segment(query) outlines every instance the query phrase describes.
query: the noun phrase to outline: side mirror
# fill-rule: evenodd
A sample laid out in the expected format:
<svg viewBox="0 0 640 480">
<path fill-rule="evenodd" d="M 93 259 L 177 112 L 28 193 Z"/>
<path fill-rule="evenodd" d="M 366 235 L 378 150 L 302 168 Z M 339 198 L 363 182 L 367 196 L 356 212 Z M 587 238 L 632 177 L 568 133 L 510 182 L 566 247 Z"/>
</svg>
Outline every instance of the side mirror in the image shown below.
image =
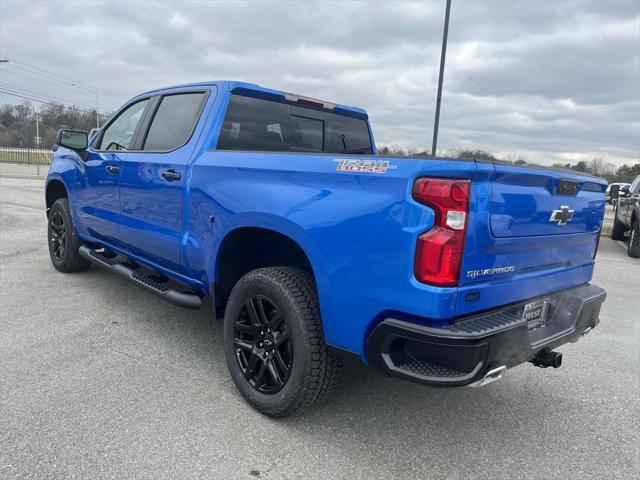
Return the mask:
<svg viewBox="0 0 640 480">
<path fill-rule="evenodd" d="M 618 193 L 618 196 L 621 197 L 625 197 L 629 195 L 630 193 L 630 189 L 629 185 L 625 185 L 621 187 Z"/>
<path fill-rule="evenodd" d="M 82 131 L 68 130 L 63 129 L 58 131 L 56 143 L 58 146 L 67 148 L 76 151 L 85 151 L 88 147 L 88 136 L 86 132 Z"/>
<path fill-rule="evenodd" d="M 618 185 L 613 185 L 610 187 L 610 191 L 609 194 L 611 198 L 618 198 L 619 194 L 620 186 Z"/>
</svg>

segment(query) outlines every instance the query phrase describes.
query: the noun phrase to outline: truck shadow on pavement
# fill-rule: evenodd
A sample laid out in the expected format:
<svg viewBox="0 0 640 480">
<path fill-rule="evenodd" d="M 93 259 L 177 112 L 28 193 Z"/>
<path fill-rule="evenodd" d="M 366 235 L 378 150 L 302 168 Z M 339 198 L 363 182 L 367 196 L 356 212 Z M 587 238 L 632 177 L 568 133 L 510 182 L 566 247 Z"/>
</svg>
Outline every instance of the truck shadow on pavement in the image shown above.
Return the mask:
<svg viewBox="0 0 640 480">
<path fill-rule="evenodd" d="M 550 388 L 550 382 L 558 383 L 558 371 L 536 369 L 528 365 L 523 365 L 508 372 L 502 380 L 481 388 L 431 388 L 394 378 L 353 362 L 346 364 L 340 382 L 324 401 L 304 414 L 281 420 L 271 420 L 255 412 L 245 403 L 229 378 L 224 355 L 222 337 L 223 323 L 212 319 L 210 300 L 206 299 L 201 310 L 189 311 L 170 305 L 137 287 L 96 268 L 84 274 L 84 288 L 91 290 L 88 294 L 94 299 L 102 297 L 103 303 L 110 303 L 115 298 L 130 297 L 135 299 L 123 305 L 125 318 L 110 324 L 113 328 L 126 329 L 130 337 L 146 344 L 149 352 L 137 348 L 139 358 L 156 363 L 164 363 L 166 368 L 192 368 L 191 373 L 213 388 L 224 388 L 249 415 L 257 415 L 266 421 L 284 424 L 293 429 L 326 428 L 372 441 L 380 431 L 392 430 L 403 435 L 409 432 L 435 438 L 440 434 L 457 437 L 463 443 L 471 431 L 485 435 L 494 432 L 516 438 L 519 430 L 522 435 L 543 421 L 562 426 L 565 421 L 564 410 L 584 408 L 584 401 L 568 394 L 567 388 Z"/>
</svg>

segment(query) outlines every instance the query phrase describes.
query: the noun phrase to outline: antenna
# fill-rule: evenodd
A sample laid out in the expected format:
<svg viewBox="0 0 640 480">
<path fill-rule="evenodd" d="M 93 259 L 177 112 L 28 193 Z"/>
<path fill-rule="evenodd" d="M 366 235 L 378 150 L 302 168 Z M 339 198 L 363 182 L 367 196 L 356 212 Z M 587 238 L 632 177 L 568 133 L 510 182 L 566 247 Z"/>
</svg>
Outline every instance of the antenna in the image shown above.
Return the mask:
<svg viewBox="0 0 640 480">
<path fill-rule="evenodd" d="M 434 156 L 436 155 L 437 142 L 439 122 L 442 91 L 443 78 L 445 62 L 448 33 L 449 20 L 450 14 L 451 0 L 446 0 L 446 8 L 444 26 L 442 46 L 440 62 L 439 80 L 438 84 L 437 97 L 433 135 L 432 150 L 431 155 Z"/>
</svg>

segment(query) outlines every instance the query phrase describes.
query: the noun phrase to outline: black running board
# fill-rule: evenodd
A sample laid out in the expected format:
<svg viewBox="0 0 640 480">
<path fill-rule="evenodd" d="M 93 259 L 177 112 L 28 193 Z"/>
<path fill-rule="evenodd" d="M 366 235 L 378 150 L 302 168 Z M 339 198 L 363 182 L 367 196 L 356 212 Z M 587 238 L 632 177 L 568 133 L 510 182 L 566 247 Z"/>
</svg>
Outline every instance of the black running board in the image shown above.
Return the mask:
<svg viewBox="0 0 640 480">
<path fill-rule="evenodd" d="M 101 252 L 95 250 L 86 245 L 82 245 L 79 249 L 79 255 L 106 270 L 111 271 L 135 283 L 168 302 L 181 307 L 191 309 L 200 309 L 202 304 L 201 298 L 196 293 L 190 293 L 180 292 L 170 287 L 166 283 L 161 282 L 126 264 L 118 262 L 115 258 L 110 257 Z"/>
</svg>

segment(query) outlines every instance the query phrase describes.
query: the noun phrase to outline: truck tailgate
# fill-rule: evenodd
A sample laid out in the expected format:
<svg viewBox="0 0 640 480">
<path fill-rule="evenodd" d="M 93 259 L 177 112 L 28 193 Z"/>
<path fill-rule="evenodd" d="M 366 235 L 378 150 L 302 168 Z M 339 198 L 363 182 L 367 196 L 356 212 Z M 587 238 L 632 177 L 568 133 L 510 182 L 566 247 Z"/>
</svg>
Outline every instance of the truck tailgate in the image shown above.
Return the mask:
<svg viewBox="0 0 640 480">
<path fill-rule="evenodd" d="M 598 232 L 604 212 L 604 201 L 601 184 L 585 179 L 569 178 L 561 172 L 545 170 L 527 169 L 497 164 L 491 183 L 490 222 L 492 234 L 498 238 L 556 235 L 564 235 L 573 233 Z"/>
<path fill-rule="evenodd" d="M 549 169 L 485 163 L 477 165 L 485 175 L 473 184 L 471 213 L 456 305 L 456 315 L 460 316 L 587 283 L 591 278 L 594 258 L 605 209 L 604 191 L 607 183 L 600 178 Z"/>
</svg>

